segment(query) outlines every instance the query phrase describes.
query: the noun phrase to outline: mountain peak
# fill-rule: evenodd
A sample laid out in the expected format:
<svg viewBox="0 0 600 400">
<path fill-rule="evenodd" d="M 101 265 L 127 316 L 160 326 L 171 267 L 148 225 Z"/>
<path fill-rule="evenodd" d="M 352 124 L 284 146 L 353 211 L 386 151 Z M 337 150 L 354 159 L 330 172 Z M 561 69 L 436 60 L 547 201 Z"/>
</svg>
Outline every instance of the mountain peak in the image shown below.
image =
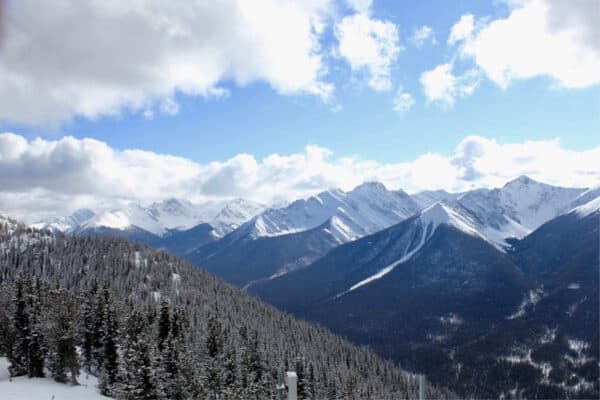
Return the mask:
<svg viewBox="0 0 600 400">
<path fill-rule="evenodd" d="M 387 189 L 383 183 L 375 181 L 368 181 L 356 186 L 353 190 L 353 192 L 378 191 L 387 191 Z"/>
<path fill-rule="evenodd" d="M 433 232 L 439 225 L 443 224 L 452 226 L 470 235 L 481 236 L 474 224 L 469 218 L 463 215 L 448 203 L 444 201 L 440 201 L 430 206 L 421 212 L 420 219 L 426 227 L 428 227 Z"/>
<path fill-rule="evenodd" d="M 505 187 L 514 186 L 519 185 L 519 186 L 523 185 L 527 185 L 531 184 L 540 183 L 540 182 L 534 180 L 528 176 L 526 175 L 522 175 L 508 182 L 503 186 Z"/>
</svg>

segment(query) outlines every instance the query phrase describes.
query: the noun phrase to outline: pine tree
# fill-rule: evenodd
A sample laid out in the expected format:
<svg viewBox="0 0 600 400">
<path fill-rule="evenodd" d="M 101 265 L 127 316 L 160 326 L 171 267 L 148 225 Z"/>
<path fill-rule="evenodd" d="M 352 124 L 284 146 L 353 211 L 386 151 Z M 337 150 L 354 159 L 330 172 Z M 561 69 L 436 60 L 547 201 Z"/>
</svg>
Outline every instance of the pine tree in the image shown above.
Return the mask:
<svg viewBox="0 0 600 400">
<path fill-rule="evenodd" d="M 154 352 L 150 344 L 152 342 L 149 337 L 145 334 L 146 326 L 145 318 L 135 309 L 127 322 L 127 327 L 126 348 L 123 361 L 121 364 L 121 383 L 117 395 L 118 399 L 131 400 L 149 400 L 160 399 L 164 397 L 161 387 L 161 383 L 157 375 L 158 366 L 156 362 Z"/>
<path fill-rule="evenodd" d="M 105 323 L 105 308 L 110 296 L 107 284 L 105 284 L 102 290 L 97 293 L 95 304 L 95 308 L 91 338 L 92 346 L 92 354 L 93 364 L 92 368 L 96 371 L 100 371 L 104 362 L 104 358 L 103 339 Z"/>
<path fill-rule="evenodd" d="M 217 398 L 222 388 L 220 365 L 223 346 L 222 327 L 221 323 L 216 316 L 210 315 L 208 319 L 207 333 L 205 345 L 208 358 L 207 360 L 206 377 L 206 387 L 211 398 Z"/>
<path fill-rule="evenodd" d="M 26 299 L 25 288 L 25 282 L 22 276 L 19 276 L 16 281 L 16 289 L 13 301 L 15 305 L 15 311 L 13 319 L 14 331 L 15 336 L 8 357 L 11 364 L 9 370 L 11 376 L 21 376 L 28 373 L 28 353 L 31 341 L 30 322 Z"/>
<path fill-rule="evenodd" d="M 92 372 L 92 368 L 94 364 L 94 354 L 96 342 L 95 337 L 95 329 L 96 317 L 94 313 L 94 302 L 97 292 L 96 285 L 94 285 L 92 289 L 88 292 L 84 299 L 79 323 L 80 327 L 81 346 L 82 350 L 83 362 L 84 367 L 90 372 Z"/>
<path fill-rule="evenodd" d="M 41 290 L 39 281 L 37 279 L 35 291 L 31 287 L 29 298 L 30 322 L 30 330 L 31 334 L 27 353 L 28 375 L 30 377 L 44 377 L 44 363 L 46 354 L 46 350 L 44 344 L 44 337 L 41 326 Z"/>
<path fill-rule="evenodd" d="M 104 395 L 111 395 L 113 392 L 113 386 L 117 381 L 119 370 L 118 350 L 117 346 L 118 336 L 118 329 L 115 312 L 112 302 L 109 295 L 105 295 L 105 304 L 103 318 L 104 322 L 102 336 L 102 357 L 103 361 L 102 366 L 101 385 L 101 390 Z"/>
<path fill-rule="evenodd" d="M 164 342 L 168 339 L 171 328 L 171 324 L 170 311 L 168 302 L 163 301 L 161 306 L 159 323 L 158 326 L 158 349 L 162 352 L 164 348 Z"/>
<path fill-rule="evenodd" d="M 295 370 L 297 377 L 297 389 L 298 399 L 304 400 L 307 399 L 307 391 L 305 378 L 304 367 L 303 361 L 301 359 L 297 359 L 295 365 Z"/>
<path fill-rule="evenodd" d="M 77 378 L 80 366 L 79 359 L 76 348 L 77 342 L 76 330 L 73 317 L 76 307 L 68 293 L 63 290 L 57 290 L 52 293 L 52 306 L 50 312 L 50 329 L 48 335 L 50 344 L 49 361 L 49 368 L 53 377 L 56 381 L 65 383 L 70 380 L 72 384 L 77 384 Z"/>
</svg>

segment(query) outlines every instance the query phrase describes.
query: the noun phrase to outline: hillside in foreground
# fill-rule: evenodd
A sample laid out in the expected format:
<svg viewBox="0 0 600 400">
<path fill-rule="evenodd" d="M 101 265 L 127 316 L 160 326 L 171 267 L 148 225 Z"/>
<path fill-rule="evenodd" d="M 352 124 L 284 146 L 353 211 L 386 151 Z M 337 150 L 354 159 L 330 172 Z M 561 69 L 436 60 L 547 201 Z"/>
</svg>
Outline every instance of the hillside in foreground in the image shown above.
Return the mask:
<svg viewBox="0 0 600 400">
<path fill-rule="evenodd" d="M 157 387 L 183 394 L 196 398 L 271 398 L 280 372 L 291 368 L 300 373 L 300 398 L 329 399 L 372 399 L 417 397 L 417 385 L 414 377 L 381 360 L 368 350 L 356 347 L 325 330 L 297 320 L 214 278 L 205 272 L 163 252 L 115 238 L 71 237 L 53 235 L 20 226 L 6 219 L 0 228 L 0 276 L 3 294 L 2 299 L 3 337 L 14 341 L 23 326 L 15 322 L 18 309 L 30 313 L 28 330 L 39 332 L 44 348 L 50 349 L 45 361 L 56 360 L 52 339 L 57 319 L 53 315 L 67 315 L 65 332 L 70 332 L 75 343 L 90 352 L 79 359 L 81 365 L 108 383 L 107 394 L 119 396 L 119 387 L 136 362 L 149 366 Z M 449 392 L 429 387 L 429 397 L 441 398 L 450 396 Z M 171 360 L 176 375 L 164 375 L 165 358 Z M 146 358 L 130 361 L 136 346 L 141 346 Z M 20 308 L 15 299 L 20 290 L 24 292 L 27 305 Z M 106 355 L 107 343 L 112 341 L 117 356 Z M 14 352 L 15 346 L 8 346 L 5 340 L 3 354 Z M 175 389 L 168 387 L 175 377 L 178 381 Z M 108 360 L 112 360 L 114 371 L 106 367 Z"/>
</svg>

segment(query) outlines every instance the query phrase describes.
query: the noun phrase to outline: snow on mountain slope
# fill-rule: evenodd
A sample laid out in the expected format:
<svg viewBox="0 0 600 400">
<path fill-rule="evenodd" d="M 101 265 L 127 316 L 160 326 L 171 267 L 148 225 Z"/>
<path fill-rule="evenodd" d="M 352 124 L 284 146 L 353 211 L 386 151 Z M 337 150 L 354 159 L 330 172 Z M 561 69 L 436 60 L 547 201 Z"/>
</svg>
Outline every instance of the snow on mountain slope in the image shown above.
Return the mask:
<svg viewBox="0 0 600 400">
<path fill-rule="evenodd" d="M 56 382 L 50 378 L 29 378 L 25 376 L 10 379 L 8 371 L 9 361 L 4 357 L 0 357 L 0 399 L 5 400 L 105 400 L 108 398 L 101 395 L 97 388 L 98 384 L 98 379 L 90 375 L 83 373 L 78 378 L 80 385 L 76 386 Z"/>
<path fill-rule="evenodd" d="M 242 199 L 236 199 L 226 203 L 214 217 L 208 220 L 210 225 L 215 229 L 216 233 L 222 236 L 238 228 L 242 224 L 265 210 L 266 207 L 262 204 Z"/>
<path fill-rule="evenodd" d="M 585 189 L 557 187 L 535 181 L 527 176 L 522 176 L 510 182 L 500 189 L 501 198 L 506 209 L 513 210 L 516 214 L 521 225 L 530 230 L 534 230 L 544 223 L 557 216 L 575 199 L 586 190 Z"/>
<path fill-rule="evenodd" d="M 267 210 L 244 225 L 243 229 L 246 234 L 253 238 L 276 236 L 309 230 L 321 225 L 330 220 L 330 233 L 341 242 L 347 242 L 390 226 L 403 220 L 418 212 L 419 207 L 407 194 L 402 191 L 395 192 L 387 190 L 383 184 L 371 182 L 360 185 L 350 192 L 345 192 L 338 189 L 328 190 L 310 198 L 295 201 L 285 208 Z"/>
<path fill-rule="evenodd" d="M 595 197 L 588 201 L 588 202 L 578 206 L 571 210 L 570 213 L 574 213 L 581 217 L 586 217 L 592 214 L 600 211 L 600 197 Z"/>
<path fill-rule="evenodd" d="M 406 240 L 407 246 L 402 250 L 400 258 L 380 270 L 376 273 L 360 281 L 353 285 L 345 292 L 337 296 L 338 297 L 348 292 L 352 291 L 383 277 L 389 273 L 395 268 L 411 259 L 433 235 L 438 227 L 443 224 L 451 226 L 467 234 L 487 240 L 479 231 L 475 221 L 471 220 L 468 216 L 463 215 L 450 204 L 443 201 L 434 204 L 422 211 L 411 223 L 405 230 L 403 236 L 413 236 L 408 240 Z"/>
<path fill-rule="evenodd" d="M 417 253 L 441 224 L 449 225 L 463 232 L 480 238 L 488 242 L 504 253 L 507 245 L 505 240 L 510 237 L 521 238 L 551 219 L 560 215 L 572 204 L 583 203 L 571 211 L 584 217 L 598 211 L 600 204 L 599 190 L 570 189 L 552 186 L 537 182 L 527 177 L 523 176 L 508 183 L 502 188 L 493 190 L 481 189 L 468 192 L 453 201 L 440 201 L 423 210 L 413 222 L 414 227 L 405 229 L 405 233 L 413 236 L 399 258 L 374 274 L 354 284 L 343 294 L 363 286 L 383 277 Z"/>
<path fill-rule="evenodd" d="M 91 218 L 95 215 L 94 211 L 87 209 L 79 209 L 69 216 L 57 217 L 51 217 L 33 224 L 31 226 L 37 229 L 44 230 L 49 230 L 55 232 L 57 231 L 66 232 L 72 229 Z"/>
<path fill-rule="evenodd" d="M 135 203 L 131 203 L 122 208 L 110 210 L 101 212 L 74 228 L 74 233 L 101 228 L 109 228 L 117 230 L 125 230 L 134 227 L 140 228 L 155 235 L 161 236 L 167 232 L 167 227 L 162 223 L 157 218 L 150 210 Z"/>
<path fill-rule="evenodd" d="M 588 190 L 584 192 L 575 199 L 571 204 L 569 208 L 572 209 L 577 208 L 575 207 L 581 206 L 599 197 L 600 197 L 600 186 L 596 186 L 596 187 L 588 189 Z"/>
<path fill-rule="evenodd" d="M 171 198 L 160 202 L 152 203 L 148 208 L 149 214 L 163 225 L 167 229 L 188 229 L 196 225 L 198 221 L 205 222 L 212 218 L 218 211 L 222 207 L 220 203 L 213 202 L 209 202 L 199 205 L 194 204 L 187 200 Z"/>
<path fill-rule="evenodd" d="M 458 199 L 458 198 L 465 193 L 450 193 L 446 191 L 442 190 L 435 190 L 431 191 L 422 191 L 411 195 L 411 198 L 418 204 L 421 209 L 424 209 L 440 201 L 450 201 Z"/>
<path fill-rule="evenodd" d="M 477 222 L 479 232 L 491 242 L 506 247 L 505 239 L 512 237 L 521 238 L 530 233 L 546 222 L 564 212 L 569 206 L 585 189 L 572 189 L 552 186 L 535 181 L 525 176 L 522 176 L 497 189 L 480 189 L 467 192 L 453 202 L 455 209 L 462 209 L 462 215 L 470 215 L 473 220 Z"/>
<path fill-rule="evenodd" d="M 139 228 L 161 237 L 170 230 L 186 230 L 203 223 L 207 223 L 214 227 L 217 235 L 223 235 L 233 230 L 257 214 L 264 210 L 265 206 L 247 200 L 237 199 L 230 201 L 195 204 L 186 200 L 172 198 L 161 202 L 152 203 L 147 207 L 134 203 L 129 203 L 123 207 L 95 212 L 87 209 L 82 209 L 67 217 L 50 218 L 31 225 L 39 229 L 47 229 L 69 233 L 74 233 L 105 228 L 119 230 Z"/>
</svg>

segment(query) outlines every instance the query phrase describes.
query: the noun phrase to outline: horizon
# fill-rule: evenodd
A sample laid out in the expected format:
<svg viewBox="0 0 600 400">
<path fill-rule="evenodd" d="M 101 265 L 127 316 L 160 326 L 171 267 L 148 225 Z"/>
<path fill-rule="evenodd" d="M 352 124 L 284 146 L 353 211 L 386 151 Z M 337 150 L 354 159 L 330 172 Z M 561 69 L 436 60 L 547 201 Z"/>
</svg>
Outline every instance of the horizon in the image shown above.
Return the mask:
<svg viewBox="0 0 600 400">
<path fill-rule="evenodd" d="M 148 208 L 166 203 L 173 200 L 178 202 L 183 201 L 187 202 L 195 207 L 208 206 L 208 205 L 219 206 L 213 211 L 218 212 L 224 207 L 231 203 L 239 201 L 250 202 L 265 208 L 260 214 L 269 209 L 279 209 L 286 208 L 296 201 L 305 201 L 331 191 L 341 191 L 345 194 L 352 192 L 362 186 L 372 184 L 381 184 L 389 192 L 403 192 L 412 197 L 423 193 L 440 192 L 456 195 L 463 195 L 472 191 L 487 190 L 498 190 L 512 183 L 525 179 L 539 184 L 566 189 L 574 189 L 583 191 L 582 195 L 589 191 L 600 187 L 600 185 L 586 187 L 564 186 L 557 186 L 544 182 L 533 179 L 526 175 L 521 175 L 507 181 L 503 184 L 493 187 L 477 187 L 466 191 L 458 192 L 447 191 L 443 189 L 433 190 L 426 189 L 414 192 L 406 192 L 401 188 L 393 189 L 389 188 L 381 182 L 377 181 L 365 181 L 355 186 L 349 190 L 343 190 L 339 188 L 329 188 L 317 193 L 293 199 L 291 201 L 276 203 L 264 203 L 256 202 L 240 197 L 228 199 L 214 200 L 209 200 L 198 202 L 194 202 L 184 198 L 171 197 L 158 201 L 143 203 L 135 201 L 130 201 L 105 207 L 93 208 L 85 207 L 77 209 L 67 214 L 50 214 L 35 218 L 22 217 L 7 213 L 0 209 L 0 214 L 10 218 L 15 218 L 19 221 L 26 223 L 32 226 L 43 224 L 55 218 L 69 217 L 81 211 L 91 211 L 98 215 L 104 212 L 118 211 L 124 207 L 134 205 L 144 208 Z M 428 208 L 440 203 L 447 203 L 447 200 L 442 199 L 434 202 Z M 460 200 L 461 196 L 456 199 Z M 424 209 L 419 212 L 426 211 Z"/>
<path fill-rule="evenodd" d="M 594 20 L 594 2 L 500 1 L 451 4 L 443 1 L 399 3 L 383 0 L 322 0 L 311 3 L 261 1 L 253 5 L 234 1 L 200 7 L 141 2 L 141 6 L 73 3 L 41 4 L 24 0 L 3 2 L 3 35 L 0 45 L 0 188 L 0 208 L 11 214 L 68 214 L 79 208 L 98 208 L 126 202 L 149 203 L 175 197 L 197 202 L 239 198 L 270 204 L 305 198 L 329 188 L 349 189 L 370 180 L 412 193 L 422 190 L 460 191 L 496 187 L 523 174 L 552 185 L 591 188 L 599 183 L 600 132 L 600 44 L 594 40 L 600 30 Z M 95 31 L 98 26 L 109 27 L 100 38 Z"/>
</svg>

